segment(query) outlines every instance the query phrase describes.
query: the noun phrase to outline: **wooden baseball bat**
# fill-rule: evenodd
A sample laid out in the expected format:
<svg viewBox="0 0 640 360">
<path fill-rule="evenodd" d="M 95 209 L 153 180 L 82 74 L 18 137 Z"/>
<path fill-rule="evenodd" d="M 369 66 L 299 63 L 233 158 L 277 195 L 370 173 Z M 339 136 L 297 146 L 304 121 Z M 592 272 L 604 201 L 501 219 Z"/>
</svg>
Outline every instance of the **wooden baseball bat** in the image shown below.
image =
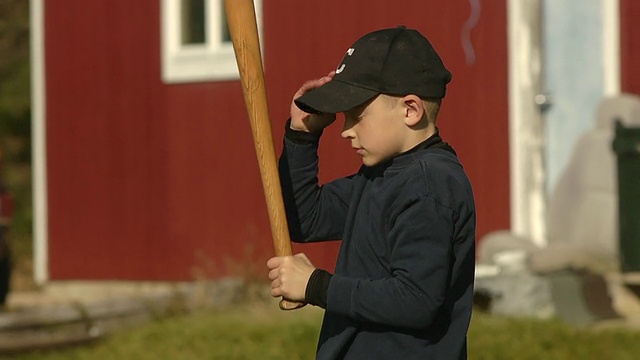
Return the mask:
<svg viewBox="0 0 640 360">
<path fill-rule="evenodd" d="M 252 131 L 267 207 L 276 256 L 285 256 L 292 255 L 292 251 L 278 171 L 269 118 L 265 83 L 253 0 L 225 0 L 225 8 L 227 20 L 242 84 L 244 97 Z M 293 310 L 301 307 L 306 304 L 282 299 L 279 304 L 281 310 Z"/>
</svg>

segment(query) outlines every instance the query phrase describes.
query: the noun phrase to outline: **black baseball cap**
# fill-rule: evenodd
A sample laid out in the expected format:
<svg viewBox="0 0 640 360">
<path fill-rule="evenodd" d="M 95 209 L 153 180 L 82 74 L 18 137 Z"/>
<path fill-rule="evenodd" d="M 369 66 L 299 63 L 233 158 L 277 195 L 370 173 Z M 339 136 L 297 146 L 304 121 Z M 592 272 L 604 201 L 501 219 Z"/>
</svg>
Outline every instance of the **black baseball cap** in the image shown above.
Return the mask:
<svg viewBox="0 0 640 360">
<path fill-rule="evenodd" d="M 399 27 L 378 30 L 365 35 L 354 43 L 348 50 L 337 70 L 333 80 L 324 85 L 309 92 L 294 101 L 301 110 L 311 113 L 335 113 L 347 111 L 370 100 L 379 94 L 384 94 L 401 96 L 413 94 L 423 98 L 444 98 L 446 90 L 446 85 L 451 79 L 451 73 L 445 68 L 441 59 L 428 40 L 416 30 L 398 26 Z"/>
</svg>

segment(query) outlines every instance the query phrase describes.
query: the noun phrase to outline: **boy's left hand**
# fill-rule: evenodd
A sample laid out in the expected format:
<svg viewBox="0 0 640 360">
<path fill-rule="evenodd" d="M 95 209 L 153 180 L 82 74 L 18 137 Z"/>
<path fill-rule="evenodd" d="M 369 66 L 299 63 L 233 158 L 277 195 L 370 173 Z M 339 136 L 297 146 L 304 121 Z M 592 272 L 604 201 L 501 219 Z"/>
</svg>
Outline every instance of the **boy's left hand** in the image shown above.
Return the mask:
<svg viewBox="0 0 640 360">
<path fill-rule="evenodd" d="M 324 113 L 318 114 L 310 114 L 297 107 L 295 100 L 310 91 L 324 85 L 332 80 L 335 75 L 335 71 L 331 71 L 325 76 L 321 78 L 307 81 L 301 87 L 295 94 L 291 102 L 290 116 L 291 120 L 290 127 L 294 130 L 314 133 L 318 133 L 335 121 L 337 115 Z"/>
<path fill-rule="evenodd" d="M 315 268 L 305 254 L 301 253 L 293 256 L 286 256 L 274 257 L 268 260 L 267 265 L 269 269 L 269 279 L 272 281 L 271 286 L 272 287 L 271 294 L 274 297 L 283 297 L 289 300 L 303 302 L 305 299 L 305 293 L 308 281 Z"/>
</svg>

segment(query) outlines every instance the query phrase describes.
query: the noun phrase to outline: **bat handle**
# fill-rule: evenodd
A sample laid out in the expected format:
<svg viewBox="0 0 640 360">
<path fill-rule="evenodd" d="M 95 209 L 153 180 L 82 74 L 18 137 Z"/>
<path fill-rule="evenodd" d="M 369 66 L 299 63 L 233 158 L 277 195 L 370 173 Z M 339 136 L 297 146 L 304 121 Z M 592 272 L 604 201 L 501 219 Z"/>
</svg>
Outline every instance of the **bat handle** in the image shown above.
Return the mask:
<svg viewBox="0 0 640 360">
<path fill-rule="evenodd" d="M 279 304 L 279 308 L 282 310 L 295 310 L 303 307 L 307 304 L 306 303 L 300 302 L 296 302 L 288 300 L 284 298 L 280 300 Z"/>
</svg>

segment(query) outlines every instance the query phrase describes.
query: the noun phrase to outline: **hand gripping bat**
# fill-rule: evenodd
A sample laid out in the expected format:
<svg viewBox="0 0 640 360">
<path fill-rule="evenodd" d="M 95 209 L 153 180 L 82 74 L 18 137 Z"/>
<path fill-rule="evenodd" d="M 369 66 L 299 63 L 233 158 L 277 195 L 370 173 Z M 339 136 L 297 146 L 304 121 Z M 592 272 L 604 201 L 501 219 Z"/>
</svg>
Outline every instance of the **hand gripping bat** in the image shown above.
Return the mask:
<svg viewBox="0 0 640 360">
<path fill-rule="evenodd" d="M 252 131 L 267 207 L 276 256 L 285 256 L 292 255 L 292 251 L 279 178 L 268 113 L 266 90 L 253 0 L 225 0 L 225 9 L 230 33 L 237 61 L 244 97 Z M 279 304 L 281 310 L 293 310 L 301 307 L 306 304 L 282 299 Z"/>
</svg>

